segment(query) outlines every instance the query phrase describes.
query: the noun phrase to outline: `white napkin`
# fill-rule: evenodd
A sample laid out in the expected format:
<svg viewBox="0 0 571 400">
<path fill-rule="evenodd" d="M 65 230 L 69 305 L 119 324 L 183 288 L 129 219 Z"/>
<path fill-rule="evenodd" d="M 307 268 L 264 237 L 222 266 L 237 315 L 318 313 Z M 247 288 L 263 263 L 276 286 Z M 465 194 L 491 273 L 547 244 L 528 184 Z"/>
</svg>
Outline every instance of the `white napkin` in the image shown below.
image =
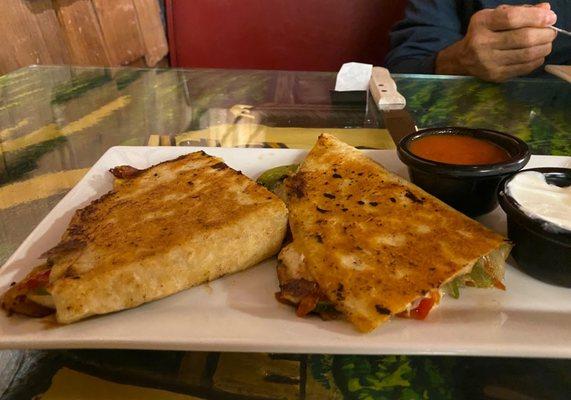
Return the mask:
<svg viewBox="0 0 571 400">
<path fill-rule="evenodd" d="M 373 66 L 370 64 L 352 62 L 343 64 L 337 75 L 335 91 L 366 91 L 368 88 Z"/>
</svg>

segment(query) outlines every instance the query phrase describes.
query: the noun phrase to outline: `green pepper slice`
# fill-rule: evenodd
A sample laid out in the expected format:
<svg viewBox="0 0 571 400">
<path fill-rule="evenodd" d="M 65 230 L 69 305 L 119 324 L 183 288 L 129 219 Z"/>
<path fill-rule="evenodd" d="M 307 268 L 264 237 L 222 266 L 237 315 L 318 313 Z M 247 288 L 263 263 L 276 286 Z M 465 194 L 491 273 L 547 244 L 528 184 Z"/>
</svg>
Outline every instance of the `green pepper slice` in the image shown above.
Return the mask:
<svg viewBox="0 0 571 400">
<path fill-rule="evenodd" d="M 446 284 L 444 288 L 447 294 L 448 294 L 455 299 L 457 299 L 460 297 L 460 293 L 458 279 L 453 280 L 447 284 Z"/>
<path fill-rule="evenodd" d="M 289 175 L 296 172 L 299 164 L 294 164 L 292 165 L 280 166 L 272 168 L 268 170 L 263 173 L 258 177 L 257 182 L 265 187 L 269 190 L 272 190 L 282 181 Z"/>
<path fill-rule="evenodd" d="M 485 288 L 493 286 L 493 280 L 485 270 L 483 264 L 482 260 L 479 260 L 475 265 L 470 273 L 470 277 L 474 282 L 477 287 L 481 288 Z"/>
</svg>

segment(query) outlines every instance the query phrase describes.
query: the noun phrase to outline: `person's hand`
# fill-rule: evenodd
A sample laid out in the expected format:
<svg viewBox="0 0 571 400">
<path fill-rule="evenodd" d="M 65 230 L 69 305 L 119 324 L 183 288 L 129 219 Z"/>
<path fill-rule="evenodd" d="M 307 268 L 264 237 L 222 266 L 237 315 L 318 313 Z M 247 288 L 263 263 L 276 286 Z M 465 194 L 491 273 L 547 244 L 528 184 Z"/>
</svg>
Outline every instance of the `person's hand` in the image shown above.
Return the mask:
<svg viewBox="0 0 571 400">
<path fill-rule="evenodd" d="M 437 55 L 436 64 L 436 73 L 447 74 L 473 75 L 488 81 L 500 82 L 514 77 L 528 74 L 541 66 L 552 49 L 552 43 L 556 36 L 556 32 L 547 27 L 554 24 L 557 18 L 554 12 L 550 8 L 549 3 L 543 3 L 536 6 L 515 6 L 501 5 L 494 9 L 485 9 L 473 14 L 466 35 L 462 40 L 443 50 Z"/>
</svg>

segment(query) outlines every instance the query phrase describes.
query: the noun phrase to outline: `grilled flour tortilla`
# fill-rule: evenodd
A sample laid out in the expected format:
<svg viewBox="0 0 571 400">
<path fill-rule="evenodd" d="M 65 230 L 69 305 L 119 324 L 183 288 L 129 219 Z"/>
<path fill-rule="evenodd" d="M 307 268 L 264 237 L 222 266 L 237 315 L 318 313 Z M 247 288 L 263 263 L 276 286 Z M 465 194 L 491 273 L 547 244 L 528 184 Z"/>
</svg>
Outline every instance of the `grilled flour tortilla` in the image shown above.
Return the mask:
<svg viewBox="0 0 571 400">
<path fill-rule="evenodd" d="M 15 285 L 3 296 L 2 305 L 7 310 L 33 316 L 42 316 L 55 311 L 58 322 L 69 323 L 97 314 L 103 314 L 133 307 L 252 266 L 279 251 L 287 228 L 287 208 L 279 198 L 241 173 L 229 167 L 220 159 L 198 151 L 141 171 L 126 165 L 110 170 L 117 178 L 114 190 L 76 212 L 59 245 L 46 253 L 47 263 L 35 269 L 21 282 Z"/>
<path fill-rule="evenodd" d="M 340 312 L 361 331 L 369 332 L 396 314 L 422 319 L 440 298 L 440 289 L 446 286 L 454 297 L 460 285 L 502 287 L 503 270 L 509 247 L 504 238 L 453 209 L 409 182 L 389 172 L 356 149 L 327 134 L 322 134 L 296 173 L 285 180 L 285 188 L 290 215 L 289 220 L 293 241 L 280 252 L 278 270 L 281 292 L 276 295 L 279 301 L 296 304 L 298 316 L 315 310 L 328 319 Z"/>
</svg>

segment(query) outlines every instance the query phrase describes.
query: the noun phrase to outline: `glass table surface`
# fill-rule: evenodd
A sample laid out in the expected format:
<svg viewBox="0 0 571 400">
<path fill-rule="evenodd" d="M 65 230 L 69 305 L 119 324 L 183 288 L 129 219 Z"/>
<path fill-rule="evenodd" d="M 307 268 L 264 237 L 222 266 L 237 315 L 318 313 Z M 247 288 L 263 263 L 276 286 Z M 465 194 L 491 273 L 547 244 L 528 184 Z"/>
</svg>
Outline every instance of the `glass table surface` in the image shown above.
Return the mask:
<svg viewBox="0 0 571 400">
<path fill-rule="evenodd" d="M 267 71 L 95 68 L 32 66 L 0 77 L 0 266 L 59 200 L 67 193 L 106 150 L 115 145 L 178 145 L 293 148 L 309 148 L 319 133 L 330 132 L 360 148 L 394 149 L 395 141 L 415 128 L 452 125 L 495 129 L 511 133 L 527 141 L 534 154 L 571 155 L 571 85 L 557 79 L 520 79 L 494 85 L 470 78 L 420 75 L 395 75 L 399 90 L 407 99 L 407 109 L 392 116 L 380 114 L 369 97 L 365 103 L 341 101 L 331 93 L 335 83 L 335 73 Z M 45 392 L 44 398 L 138 398 L 307 399 L 341 398 L 358 399 L 567 399 L 571 392 L 571 360 L 464 357 L 362 356 L 305 355 L 101 350 L 66 350 L 48 351 L 0 350 L 0 397 L 8 399 L 27 399 Z"/>
</svg>

